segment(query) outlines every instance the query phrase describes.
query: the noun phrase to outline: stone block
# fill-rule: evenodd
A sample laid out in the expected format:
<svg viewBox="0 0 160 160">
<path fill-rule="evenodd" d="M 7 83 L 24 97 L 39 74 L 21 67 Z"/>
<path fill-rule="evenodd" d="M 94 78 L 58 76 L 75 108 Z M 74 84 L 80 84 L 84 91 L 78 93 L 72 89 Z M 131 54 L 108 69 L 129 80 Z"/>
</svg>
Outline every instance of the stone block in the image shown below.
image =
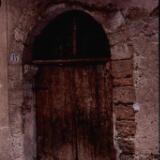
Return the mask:
<svg viewBox="0 0 160 160">
<path fill-rule="evenodd" d="M 109 22 L 108 21 L 109 25 L 107 26 L 109 26 L 108 30 L 110 31 L 108 32 L 114 32 L 118 30 L 118 28 L 120 28 L 123 24 L 124 26 L 125 20 L 121 12 L 120 11 L 116 11 L 118 12 L 115 12 L 115 14 L 111 16 L 113 17 L 108 20 Z"/>
<path fill-rule="evenodd" d="M 23 139 L 23 134 L 19 133 L 15 134 L 11 137 L 12 149 L 11 148 L 12 152 L 12 158 L 11 159 L 14 160 L 24 160 L 24 155 L 23 150 L 24 152 Z M 9 160 L 10 160 L 10 159 L 6 159 Z"/>
<path fill-rule="evenodd" d="M 160 155 L 158 154 L 149 153 L 151 154 L 147 153 L 144 153 L 146 154 L 135 155 L 135 159 L 133 160 L 160 160 Z"/>
<path fill-rule="evenodd" d="M 23 89 L 22 88 L 22 77 L 23 79 L 22 72 L 22 67 L 19 65 L 9 65 L 8 68 L 8 87 L 11 91 L 11 89 L 14 90 L 12 89 L 17 90 Z"/>
<path fill-rule="evenodd" d="M 113 86 L 133 86 L 133 78 L 131 77 L 127 78 L 123 78 L 113 79 Z"/>
<path fill-rule="evenodd" d="M 18 107 L 21 107 L 23 103 L 23 91 L 21 90 L 10 90 L 9 93 L 9 105 L 14 105 Z"/>
<path fill-rule="evenodd" d="M 10 131 L 9 126 L 4 126 L 6 127 L 0 127 L 0 159 L 3 160 L 10 160 L 11 158 L 11 151 L 10 153 L 11 149 L 10 136 Z"/>
<path fill-rule="evenodd" d="M 14 36 L 16 41 L 22 41 L 23 42 L 25 38 L 25 33 L 23 33 L 23 31 L 18 28 L 16 28 L 14 32 Z"/>
<path fill-rule="evenodd" d="M 135 152 L 135 148 L 134 143 L 132 140 L 129 140 L 119 139 L 118 142 L 120 148 L 122 152 L 122 153 L 127 154 L 133 154 Z"/>
<path fill-rule="evenodd" d="M 124 78 L 131 77 L 133 73 L 133 60 L 131 59 L 129 60 L 122 60 L 112 61 L 112 76 L 115 78 Z"/>
<path fill-rule="evenodd" d="M 134 20 L 138 20 L 143 18 L 149 15 L 148 14 L 148 13 L 146 9 L 135 7 L 128 9 L 127 14 L 126 15 L 127 19 Z"/>
<path fill-rule="evenodd" d="M 22 89 L 23 85 L 22 87 L 22 81 L 20 80 L 15 81 L 17 80 L 13 80 L 9 79 L 8 82 L 8 86 L 10 90 L 15 90 L 13 89 L 18 90 Z"/>
<path fill-rule="evenodd" d="M 119 29 L 117 32 L 111 33 L 108 34 L 108 38 L 111 46 L 115 46 L 119 44 L 119 43 L 123 43 L 126 42 L 129 37 L 128 33 L 127 32 L 125 28 L 125 30 Z M 112 48 L 111 51 L 113 50 Z"/>
<path fill-rule="evenodd" d="M 114 60 L 128 59 L 132 57 L 133 55 L 133 49 L 125 43 L 120 43 L 116 45 L 111 48 L 111 58 Z"/>
<path fill-rule="evenodd" d="M 127 86 L 125 87 L 117 87 L 113 88 L 113 102 L 116 103 L 133 103 L 135 100 L 135 92 L 134 87 Z"/>
<path fill-rule="evenodd" d="M 135 135 L 136 131 L 136 123 L 132 121 L 117 121 L 116 124 L 117 136 L 120 137 L 128 138 L 129 137 L 133 137 Z"/>
<path fill-rule="evenodd" d="M 22 73 L 22 69 L 21 65 L 9 65 L 8 68 L 8 77 L 10 80 L 21 81 L 23 77 Z"/>
<path fill-rule="evenodd" d="M 120 160 L 134 160 L 134 158 L 133 154 L 123 154 L 123 152 L 120 156 Z"/>
<path fill-rule="evenodd" d="M 116 120 L 134 120 L 135 118 L 135 113 L 133 108 L 131 107 L 133 106 L 128 105 L 130 106 L 118 105 L 114 105 L 113 109 L 116 117 Z"/>
</svg>

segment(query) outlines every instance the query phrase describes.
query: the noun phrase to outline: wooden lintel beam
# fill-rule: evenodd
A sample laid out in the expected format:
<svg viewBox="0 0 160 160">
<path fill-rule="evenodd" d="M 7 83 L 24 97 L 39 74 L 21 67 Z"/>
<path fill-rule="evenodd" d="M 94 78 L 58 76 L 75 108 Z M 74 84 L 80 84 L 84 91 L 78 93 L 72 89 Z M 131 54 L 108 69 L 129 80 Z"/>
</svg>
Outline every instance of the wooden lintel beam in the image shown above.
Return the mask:
<svg viewBox="0 0 160 160">
<path fill-rule="evenodd" d="M 108 59 L 110 58 L 80 58 L 76 59 L 63 59 L 49 60 L 35 60 L 31 62 L 34 64 L 66 64 L 81 63 L 104 63 L 110 60 Z"/>
</svg>

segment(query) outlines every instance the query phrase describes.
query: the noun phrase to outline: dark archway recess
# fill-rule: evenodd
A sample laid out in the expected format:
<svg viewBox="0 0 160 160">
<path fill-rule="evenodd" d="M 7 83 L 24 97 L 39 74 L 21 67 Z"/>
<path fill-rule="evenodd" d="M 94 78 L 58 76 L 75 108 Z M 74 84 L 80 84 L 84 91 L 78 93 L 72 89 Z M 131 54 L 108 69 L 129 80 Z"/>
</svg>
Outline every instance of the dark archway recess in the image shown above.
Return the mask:
<svg viewBox="0 0 160 160">
<path fill-rule="evenodd" d="M 37 160 L 53 159 L 58 160 L 115 160 L 115 154 L 113 142 L 112 102 L 112 87 L 110 70 L 105 68 L 107 63 L 110 67 L 110 61 L 105 61 L 110 55 L 109 44 L 102 26 L 96 22 L 93 18 L 86 13 L 74 10 L 66 12 L 60 15 L 51 22 L 48 25 L 35 40 L 33 47 L 33 63 L 38 64 L 38 71 L 35 77 L 34 85 L 35 97 L 36 119 L 36 130 L 37 152 Z M 58 63 L 79 62 L 83 62 L 87 59 L 87 64 L 83 65 L 75 63 L 76 65 L 54 65 L 58 59 Z"/>
<path fill-rule="evenodd" d="M 68 59 L 91 58 L 104 58 L 110 57 L 110 54 L 109 43 L 105 33 L 101 25 L 88 14 L 84 12 L 75 10 L 71 11 L 69 11 L 60 15 L 48 24 L 44 30 L 35 39 L 32 50 L 33 55 L 32 56 L 32 60 L 47 60 Z"/>
</svg>

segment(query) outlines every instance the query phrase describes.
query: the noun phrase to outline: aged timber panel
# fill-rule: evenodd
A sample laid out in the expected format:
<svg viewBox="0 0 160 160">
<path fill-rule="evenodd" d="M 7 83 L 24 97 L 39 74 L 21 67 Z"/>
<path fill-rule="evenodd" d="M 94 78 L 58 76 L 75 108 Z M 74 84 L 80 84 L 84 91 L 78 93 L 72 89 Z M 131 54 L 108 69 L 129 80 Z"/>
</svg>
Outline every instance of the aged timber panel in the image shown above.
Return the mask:
<svg viewBox="0 0 160 160">
<path fill-rule="evenodd" d="M 78 65 L 58 66 L 48 65 L 40 66 L 38 74 L 36 78 L 36 99 L 37 121 L 37 159 L 40 160 L 114 160 L 112 138 L 112 122 L 111 98 L 110 82 L 109 75 L 105 69 L 105 65 L 101 64 L 93 65 L 86 64 L 84 65 Z"/>
</svg>

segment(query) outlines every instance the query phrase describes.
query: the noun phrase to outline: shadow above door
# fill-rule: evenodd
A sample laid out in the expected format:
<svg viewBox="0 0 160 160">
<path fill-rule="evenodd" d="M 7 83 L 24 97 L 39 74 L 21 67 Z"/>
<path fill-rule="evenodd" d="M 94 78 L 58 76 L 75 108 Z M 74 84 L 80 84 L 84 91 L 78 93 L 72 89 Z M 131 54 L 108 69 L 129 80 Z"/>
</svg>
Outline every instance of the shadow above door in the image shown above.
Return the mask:
<svg viewBox="0 0 160 160">
<path fill-rule="evenodd" d="M 48 25 L 36 38 L 33 45 L 33 55 L 32 60 L 34 61 L 59 60 L 77 60 L 86 59 L 84 60 L 90 59 L 94 60 L 95 59 L 99 59 L 103 60 L 103 58 L 109 58 L 110 56 L 110 52 L 109 43 L 105 33 L 101 25 L 89 15 L 87 13 L 80 11 L 74 10 L 66 12 L 60 15 L 48 24 Z"/>
</svg>

